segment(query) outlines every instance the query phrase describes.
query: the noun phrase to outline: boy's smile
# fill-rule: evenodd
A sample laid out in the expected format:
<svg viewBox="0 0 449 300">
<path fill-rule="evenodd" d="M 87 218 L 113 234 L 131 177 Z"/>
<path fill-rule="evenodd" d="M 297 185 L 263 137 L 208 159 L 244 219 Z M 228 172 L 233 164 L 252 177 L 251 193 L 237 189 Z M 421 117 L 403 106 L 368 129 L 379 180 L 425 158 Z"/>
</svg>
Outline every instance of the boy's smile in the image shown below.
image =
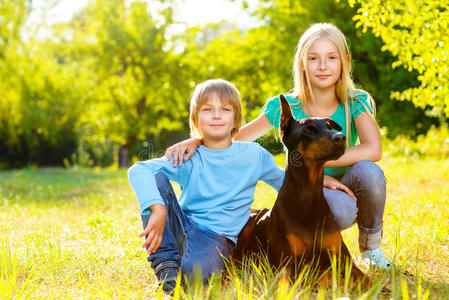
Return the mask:
<svg viewBox="0 0 449 300">
<path fill-rule="evenodd" d="M 234 126 L 234 109 L 231 104 L 220 100 L 217 94 L 213 93 L 206 102 L 200 108 L 198 116 L 198 126 L 205 146 L 211 148 L 221 148 L 222 146 L 227 147 L 231 145 L 232 141 L 231 133 Z"/>
</svg>

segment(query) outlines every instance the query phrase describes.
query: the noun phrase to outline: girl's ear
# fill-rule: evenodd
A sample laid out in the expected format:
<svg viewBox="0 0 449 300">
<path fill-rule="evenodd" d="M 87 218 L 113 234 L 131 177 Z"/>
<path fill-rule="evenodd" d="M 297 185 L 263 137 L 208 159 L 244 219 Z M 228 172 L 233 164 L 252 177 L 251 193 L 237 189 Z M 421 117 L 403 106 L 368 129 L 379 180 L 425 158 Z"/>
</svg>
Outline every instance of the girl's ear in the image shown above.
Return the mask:
<svg viewBox="0 0 449 300">
<path fill-rule="evenodd" d="M 288 132 L 291 122 L 293 119 L 292 112 L 289 104 L 285 97 L 282 94 L 278 97 L 280 98 L 281 116 L 279 129 L 280 127 L 280 133 L 281 139 Z"/>
</svg>

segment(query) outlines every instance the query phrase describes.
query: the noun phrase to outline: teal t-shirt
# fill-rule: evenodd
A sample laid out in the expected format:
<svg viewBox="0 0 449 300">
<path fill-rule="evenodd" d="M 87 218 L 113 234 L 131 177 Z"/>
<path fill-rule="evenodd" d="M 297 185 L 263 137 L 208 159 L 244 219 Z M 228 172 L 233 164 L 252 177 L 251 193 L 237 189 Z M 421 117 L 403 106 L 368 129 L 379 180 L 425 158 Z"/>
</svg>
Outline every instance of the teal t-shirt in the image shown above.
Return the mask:
<svg viewBox="0 0 449 300">
<path fill-rule="evenodd" d="M 355 125 L 355 120 L 359 114 L 366 110 L 362 103 L 371 111 L 371 108 L 367 101 L 368 94 L 364 93 L 359 93 L 355 99 L 350 99 L 351 134 L 350 147 L 356 144 L 358 138 L 358 134 Z M 280 109 L 280 103 L 279 96 L 277 96 L 269 99 L 265 107 L 264 113 L 271 124 L 275 128 L 279 128 L 281 110 Z M 293 95 L 285 95 L 285 96 L 291 107 L 293 116 L 297 120 L 306 118 L 310 118 L 303 110 L 301 102 Z M 342 129 L 340 132 L 346 135 L 345 105 L 340 103 L 334 113 L 329 117 L 339 124 Z M 343 176 L 350 167 L 327 168 L 324 168 L 324 174 L 335 177 Z"/>
</svg>

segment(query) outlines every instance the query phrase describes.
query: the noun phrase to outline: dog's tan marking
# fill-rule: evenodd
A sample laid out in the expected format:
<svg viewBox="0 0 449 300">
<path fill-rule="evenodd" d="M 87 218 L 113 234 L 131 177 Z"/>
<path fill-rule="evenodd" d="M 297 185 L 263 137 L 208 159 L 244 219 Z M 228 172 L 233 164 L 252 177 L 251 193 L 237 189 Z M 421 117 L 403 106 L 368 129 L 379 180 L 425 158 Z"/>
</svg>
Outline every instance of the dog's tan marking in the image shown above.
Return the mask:
<svg viewBox="0 0 449 300">
<path fill-rule="evenodd" d="M 327 146 L 329 142 L 328 138 L 324 137 L 322 137 L 318 139 L 313 141 L 307 148 L 303 155 L 306 160 L 314 160 L 318 156 L 322 156 L 324 151 L 329 151 L 328 147 L 325 146 Z"/>
<path fill-rule="evenodd" d="M 311 248 L 311 242 L 304 238 L 295 234 L 291 233 L 290 233 L 288 234 L 287 235 L 287 239 L 289 243 L 291 250 L 294 255 L 294 256 L 298 256 L 304 254 L 305 250 Z"/>
<path fill-rule="evenodd" d="M 337 232 L 330 234 L 325 235 L 322 240 L 322 244 L 321 248 L 325 249 L 329 249 L 332 253 L 336 253 L 339 251 L 340 245 L 342 241 L 342 237 L 340 232 L 338 230 Z"/>
</svg>

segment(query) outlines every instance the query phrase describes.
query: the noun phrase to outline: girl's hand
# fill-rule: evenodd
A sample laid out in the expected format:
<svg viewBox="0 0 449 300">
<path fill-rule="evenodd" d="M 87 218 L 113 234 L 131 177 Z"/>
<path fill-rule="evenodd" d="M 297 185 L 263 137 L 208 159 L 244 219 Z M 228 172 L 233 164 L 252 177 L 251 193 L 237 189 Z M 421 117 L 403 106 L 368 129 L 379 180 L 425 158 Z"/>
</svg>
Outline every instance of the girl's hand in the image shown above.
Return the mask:
<svg viewBox="0 0 449 300">
<path fill-rule="evenodd" d="M 139 234 L 139 237 L 147 236 L 146 241 L 142 244 L 142 248 L 146 248 L 149 244 L 147 251 L 148 254 L 154 253 L 159 247 L 161 243 L 165 225 L 167 215 L 167 211 L 165 206 L 161 204 L 155 204 L 150 207 L 152 211 L 151 215 L 148 222 L 147 226 L 144 231 Z"/>
<path fill-rule="evenodd" d="M 167 160 L 170 160 L 173 153 L 173 167 L 177 167 L 179 161 L 179 166 L 182 166 L 183 162 L 183 157 L 185 161 L 189 160 L 193 155 L 198 147 L 201 145 L 201 139 L 197 138 L 191 138 L 184 141 L 178 143 L 166 149 L 165 156 Z M 186 154 L 186 156 L 183 155 Z"/>
<path fill-rule="evenodd" d="M 346 193 L 350 196 L 355 200 L 357 200 L 357 199 L 353 192 L 346 186 L 342 183 L 336 179 L 330 176 L 326 175 L 324 175 L 324 179 L 323 186 L 330 189 L 335 190 L 340 190 Z"/>
</svg>

